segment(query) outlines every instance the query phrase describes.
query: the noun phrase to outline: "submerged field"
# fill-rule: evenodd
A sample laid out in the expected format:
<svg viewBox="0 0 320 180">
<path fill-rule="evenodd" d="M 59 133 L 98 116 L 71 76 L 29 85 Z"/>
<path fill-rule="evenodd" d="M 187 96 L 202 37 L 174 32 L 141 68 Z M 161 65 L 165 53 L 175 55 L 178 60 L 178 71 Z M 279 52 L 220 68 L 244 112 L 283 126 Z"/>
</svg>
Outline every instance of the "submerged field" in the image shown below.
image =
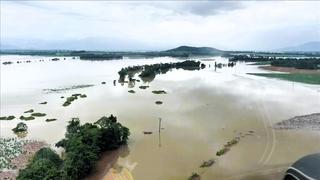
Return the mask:
<svg viewBox="0 0 320 180">
<path fill-rule="evenodd" d="M 52 145 L 64 137 L 65 127 L 72 117 L 78 117 L 82 123 L 95 121 L 105 114 L 114 114 L 122 124 L 130 129 L 131 135 L 127 146 L 115 152 L 107 153 L 98 164 L 97 174 L 92 174 L 92 179 L 105 177 L 124 176 L 136 179 L 186 179 L 194 173 L 200 174 L 203 179 L 246 179 L 250 177 L 254 179 L 280 179 L 289 164 L 304 155 L 320 151 L 319 139 L 320 135 L 319 131 L 289 130 L 276 130 L 271 127 L 276 123 L 300 115 L 315 113 L 319 111 L 320 101 L 320 85 L 310 86 L 298 83 L 294 87 L 290 82 L 282 80 L 256 77 L 246 73 L 266 73 L 266 71 L 244 63 L 239 63 L 233 68 L 224 67 L 215 69 L 213 59 L 219 62 L 225 63 L 226 59 L 219 57 L 210 57 L 210 61 L 201 61 L 207 65 L 205 69 L 192 71 L 184 70 L 172 70 L 164 74 L 157 75 L 153 81 L 147 82 L 123 83 L 113 82 L 119 78 L 118 71 L 124 67 L 136 65 L 153 64 L 161 62 L 176 62 L 180 59 L 171 58 L 131 59 L 93 62 L 68 59 L 56 62 L 39 62 L 1 66 L 1 116 L 13 115 L 19 117 L 32 108 L 36 112 L 46 113 L 45 117 L 37 117 L 33 120 L 24 121 L 28 126 L 28 135 L 23 139 L 30 139 L 44 141 Z M 16 137 L 12 130 L 21 120 L 16 118 L 10 121 L 0 120 L 1 137 Z M 26 56 L 0 56 L 7 61 L 23 59 L 38 60 L 46 57 Z M 62 105 L 74 94 L 86 95 L 86 98 L 78 98 L 67 106 Z M 161 90 L 167 92 L 162 94 L 153 93 Z M 159 121 L 161 117 L 161 126 L 159 132 Z M 53 121 L 46 121 L 46 119 L 56 119 Z M 130 89 L 136 93 L 129 93 Z M 164 104 L 155 104 L 159 101 Z M 38 104 L 42 102 L 47 104 Z"/>
</svg>

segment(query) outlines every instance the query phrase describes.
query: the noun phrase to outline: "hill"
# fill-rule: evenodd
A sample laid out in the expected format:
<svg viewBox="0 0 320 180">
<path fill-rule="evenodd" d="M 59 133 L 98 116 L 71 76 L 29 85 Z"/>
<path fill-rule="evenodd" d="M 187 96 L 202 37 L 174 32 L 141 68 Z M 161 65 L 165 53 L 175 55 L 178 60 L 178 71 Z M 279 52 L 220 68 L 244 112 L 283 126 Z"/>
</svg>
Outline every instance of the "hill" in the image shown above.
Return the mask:
<svg viewBox="0 0 320 180">
<path fill-rule="evenodd" d="M 199 55 L 214 55 L 223 53 L 224 52 L 215 48 L 207 47 L 201 47 L 183 46 L 179 46 L 179 47 L 172 49 L 164 51 L 161 52 L 170 53 L 184 54 Z"/>
</svg>

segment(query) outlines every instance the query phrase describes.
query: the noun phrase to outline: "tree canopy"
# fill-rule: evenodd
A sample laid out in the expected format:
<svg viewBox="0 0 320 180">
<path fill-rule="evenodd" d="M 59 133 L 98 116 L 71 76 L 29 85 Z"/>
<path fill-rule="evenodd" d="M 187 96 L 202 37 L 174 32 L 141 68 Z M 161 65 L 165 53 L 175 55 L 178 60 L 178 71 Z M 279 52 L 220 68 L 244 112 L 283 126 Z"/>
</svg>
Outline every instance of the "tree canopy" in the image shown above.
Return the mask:
<svg viewBox="0 0 320 180">
<path fill-rule="evenodd" d="M 59 179 L 70 180 L 83 178 L 90 173 L 93 169 L 102 152 L 115 149 L 127 143 L 130 134 L 129 129 L 118 122 L 115 116 L 112 115 L 108 117 L 104 116 L 94 123 L 86 123 L 81 126 L 79 118 L 73 118 L 69 123 L 66 131 L 65 138 L 56 143 L 56 146 L 64 148 L 65 152 L 63 161 L 54 151 L 49 148 L 43 148 L 37 152 L 30 163 L 27 168 L 19 172 L 18 180 L 35 179 Z"/>
</svg>

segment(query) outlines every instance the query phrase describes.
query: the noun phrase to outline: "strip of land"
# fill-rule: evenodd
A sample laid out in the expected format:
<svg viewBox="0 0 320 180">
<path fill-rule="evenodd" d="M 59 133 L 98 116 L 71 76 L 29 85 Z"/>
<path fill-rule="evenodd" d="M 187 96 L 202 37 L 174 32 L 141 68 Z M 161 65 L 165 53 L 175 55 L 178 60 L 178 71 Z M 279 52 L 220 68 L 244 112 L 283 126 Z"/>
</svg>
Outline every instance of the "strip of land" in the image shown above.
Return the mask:
<svg viewBox="0 0 320 180">
<path fill-rule="evenodd" d="M 301 129 L 316 130 L 320 130 L 320 113 L 315 113 L 313 114 L 300 116 L 296 116 L 287 120 L 282 121 L 275 124 L 274 127 L 276 129 Z"/>
<path fill-rule="evenodd" d="M 320 74 L 312 74 L 294 73 L 247 73 L 251 75 L 262 76 L 264 77 L 275 78 L 290 81 L 303 83 L 310 84 L 320 84 Z"/>
</svg>

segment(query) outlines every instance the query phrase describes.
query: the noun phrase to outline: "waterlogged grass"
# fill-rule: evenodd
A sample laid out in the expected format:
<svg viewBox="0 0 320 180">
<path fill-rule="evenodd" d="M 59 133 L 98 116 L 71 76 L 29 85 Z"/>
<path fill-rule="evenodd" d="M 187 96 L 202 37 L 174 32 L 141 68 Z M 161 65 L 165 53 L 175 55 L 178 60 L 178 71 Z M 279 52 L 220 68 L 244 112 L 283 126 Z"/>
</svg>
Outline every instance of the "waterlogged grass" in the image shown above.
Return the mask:
<svg viewBox="0 0 320 180">
<path fill-rule="evenodd" d="M 51 119 L 47 119 L 44 121 L 48 122 L 55 121 L 58 119 L 53 118 Z"/>
<path fill-rule="evenodd" d="M 223 147 L 223 148 L 218 151 L 217 151 L 216 155 L 218 156 L 222 156 L 223 155 L 230 150 L 228 147 Z"/>
<path fill-rule="evenodd" d="M 135 93 L 135 91 L 134 90 L 130 90 L 127 92 L 131 93 Z"/>
<path fill-rule="evenodd" d="M 141 89 L 146 89 L 150 87 L 148 86 L 143 85 L 138 87 Z"/>
<path fill-rule="evenodd" d="M 73 94 L 69 97 L 67 97 L 65 103 L 64 101 L 63 106 L 68 106 L 74 101 L 78 99 L 78 97 L 82 98 L 86 98 L 87 96 L 88 95 L 84 94 L 76 93 L 78 94 Z"/>
<path fill-rule="evenodd" d="M 29 110 L 24 112 L 25 113 L 33 113 L 35 111 L 32 109 Z"/>
<path fill-rule="evenodd" d="M 32 113 L 31 115 L 35 117 L 42 117 L 47 115 L 44 113 Z"/>
<path fill-rule="evenodd" d="M 36 118 L 32 116 L 20 116 L 20 120 L 25 120 L 26 121 L 33 120 Z"/>
<path fill-rule="evenodd" d="M 155 90 L 151 92 L 154 94 L 167 94 L 167 92 L 163 90 Z"/>
<path fill-rule="evenodd" d="M 286 74 L 282 73 L 249 73 L 247 74 L 253 75 L 266 77 L 271 78 L 275 78 L 290 81 L 303 83 L 310 84 L 320 84 L 320 74 L 313 74 L 295 73 L 290 73 Z"/>
<path fill-rule="evenodd" d="M 156 101 L 155 104 L 160 105 L 164 103 L 161 101 Z"/>
</svg>

